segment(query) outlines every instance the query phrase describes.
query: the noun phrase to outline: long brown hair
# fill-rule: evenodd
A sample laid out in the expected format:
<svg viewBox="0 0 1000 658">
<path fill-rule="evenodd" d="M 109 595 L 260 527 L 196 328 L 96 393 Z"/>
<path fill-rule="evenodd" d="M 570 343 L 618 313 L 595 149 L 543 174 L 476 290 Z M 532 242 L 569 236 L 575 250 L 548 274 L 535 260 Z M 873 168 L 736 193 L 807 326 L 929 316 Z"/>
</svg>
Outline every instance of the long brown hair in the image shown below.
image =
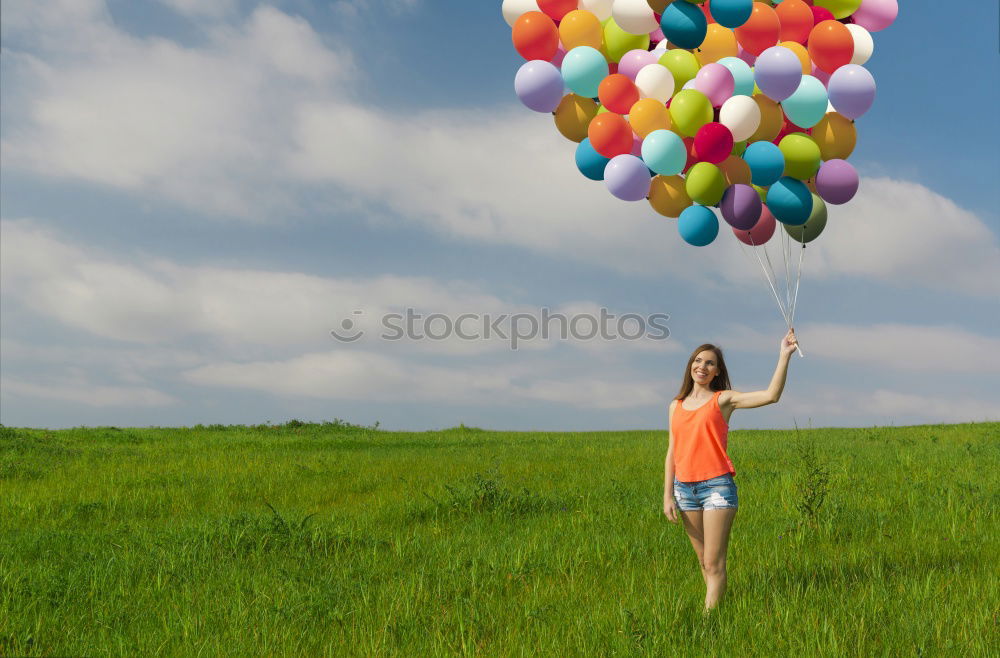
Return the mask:
<svg viewBox="0 0 1000 658">
<path fill-rule="evenodd" d="M 715 377 L 709 384 L 710 390 L 715 391 L 727 390 L 731 389 L 731 385 L 722 350 L 720 347 L 712 344 L 703 344 L 693 351 L 687 363 L 679 393 L 675 399 L 678 400 L 683 400 L 690 394 L 694 387 L 694 382 L 691 373 L 691 369 L 694 361 L 698 354 L 704 351 L 713 351 L 717 358 L 717 363 L 719 370 Z"/>
</svg>

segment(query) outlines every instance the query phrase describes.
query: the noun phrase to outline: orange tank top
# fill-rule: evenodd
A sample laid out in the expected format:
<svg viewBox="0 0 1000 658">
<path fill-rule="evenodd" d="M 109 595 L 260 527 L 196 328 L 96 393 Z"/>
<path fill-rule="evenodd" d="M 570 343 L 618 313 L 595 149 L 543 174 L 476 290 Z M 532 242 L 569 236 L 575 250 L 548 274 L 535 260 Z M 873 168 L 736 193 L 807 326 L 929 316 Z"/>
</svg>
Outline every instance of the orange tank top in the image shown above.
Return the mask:
<svg viewBox="0 0 1000 658">
<path fill-rule="evenodd" d="M 686 482 L 702 481 L 728 473 L 736 474 L 735 468 L 727 453 L 728 433 L 728 425 L 723 417 L 718 401 L 721 391 L 717 391 L 710 400 L 694 411 L 684 409 L 681 399 L 675 406 L 670 429 L 674 440 L 674 458 L 675 476 L 679 481 Z"/>
</svg>

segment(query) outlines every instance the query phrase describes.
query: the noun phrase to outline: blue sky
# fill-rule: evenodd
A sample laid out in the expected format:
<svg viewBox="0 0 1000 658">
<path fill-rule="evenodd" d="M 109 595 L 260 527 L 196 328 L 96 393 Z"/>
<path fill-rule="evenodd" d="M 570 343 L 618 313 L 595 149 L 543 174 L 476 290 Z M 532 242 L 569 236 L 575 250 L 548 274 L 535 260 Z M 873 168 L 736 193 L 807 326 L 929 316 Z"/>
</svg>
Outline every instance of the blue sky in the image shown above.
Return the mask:
<svg viewBox="0 0 1000 658">
<path fill-rule="evenodd" d="M 757 268 L 725 233 L 703 250 L 682 243 L 673 224 L 640 203 L 622 203 L 574 170 L 572 144 L 556 134 L 550 118 L 521 107 L 511 85 L 519 63 L 497 2 L 310 2 L 9 0 L 2 5 L 2 270 L 0 422 L 12 426 L 181 425 L 340 418 L 402 429 L 430 429 L 466 423 L 500 430 L 660 428 L 690 349 L 707 340 L 723 344 L 736 389 L 764 388 L 772 373 L 783 322 Z M 863 175 L 861 193 L 847 206 L 831 207 L 829 228 L 806 253 L 796 324 L 807 358 L 794 358 L 782 403 L 733 415 L 733 427 L 848 426 L 979 420 L 1000 417 L 1000 332 L 1000 224 L 994 182 L 1000 179 L 997 132 L 987 117 L 998 104 L 997 6 L 906 4 L 894 26 L 876 34 L 871 69 L 880 87 L 874 108 L 858 121 L 859 144 L 851 159 Z M 368 320 L 405 306 L 449 314 L 533 312 L 544 306 L 569 312 L 669 313 L 668 341 L 540 342 L 514 352 L 498 341 L 388 343 L 370 335 L 348 346 L 333 341 L 328 332 L 359 308 Z"/>
</svg>

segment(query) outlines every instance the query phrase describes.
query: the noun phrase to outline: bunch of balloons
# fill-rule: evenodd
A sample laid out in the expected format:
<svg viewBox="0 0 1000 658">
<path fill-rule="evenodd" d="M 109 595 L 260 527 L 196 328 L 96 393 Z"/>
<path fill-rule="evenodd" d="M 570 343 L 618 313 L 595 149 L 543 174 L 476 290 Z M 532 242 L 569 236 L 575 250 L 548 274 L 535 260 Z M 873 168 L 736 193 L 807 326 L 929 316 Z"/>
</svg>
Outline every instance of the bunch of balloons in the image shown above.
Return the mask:
<svg viewBox="0 0 1000 658">
<path fill-rule="evenodd" d="M 506 0 L 501 7 L 517 52 L 527 60 L 515 75 L 515 91 L 526 107 L 553 115 L 559 132 L 576 143 L 576 166 L 585 177 L 604 182 L 613 196 L 626 201 L 647 201 L 658 214 L 677 219 L 680 236 L 695 247 L 711 244 L 719 233 L 718 209 L 739 240 L 752 246 L 767 243 L 779 222 L 792 238 L 805 245 L 822 233 L 827 217 L 826 204 L 845 204 L 860 186 L 857 171 L 846 161 L 857 143 L 855 121 L 870 109 L 877 93 L 874 78 L 864 66 L 874 51 L 871 33 L 888 27 L 897 17 L 896 0 Z"/>
</svg>

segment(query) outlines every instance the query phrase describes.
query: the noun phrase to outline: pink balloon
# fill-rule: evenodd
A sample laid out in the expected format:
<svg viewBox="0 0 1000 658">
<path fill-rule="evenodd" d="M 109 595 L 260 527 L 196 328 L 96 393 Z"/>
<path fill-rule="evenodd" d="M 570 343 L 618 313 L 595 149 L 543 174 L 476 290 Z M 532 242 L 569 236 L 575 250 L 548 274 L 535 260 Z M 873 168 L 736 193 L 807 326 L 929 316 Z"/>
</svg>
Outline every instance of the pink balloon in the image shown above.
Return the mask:
<svg viewBox="0 0 1000 658">
<path fill-rule="evenodd" d="M 563 60 L 567 53 L 566 49 L 560 43 L 557 48 L 557 51 L 551 62 L 556 68 L 561 68 Z"/>
<path fill-rule="evenodd" d="M 853 22 L 871 32 L 883 30 L 893 23 L 898 13 L 898 0 L 862 0 L 861 5 L 852 16 Z"/>
<path fill-rule="evenodd" d="M 650 51 L 635 49 L 624 54 L 619 62 L 618 73 L 625 75 L 634 82 L 639 71 L 646 65 L 658 62 L 658 56 Z"/>
<path fill-rule="evenodd" d="M 753 67 L 756 60 L 756 56 L 748 51 L 746 51 L 743 47 L 738 45 L 738 57 L 748 64 L 749 66 Z"/>
<path fill-rule="evenodd" d="M 638 134 L 633 133 L 633 143 L 632 148 L 630 154 L 637 157 L 641 157 L 642 147 L 642 143 L 643 139 L 637 135 Z"/>
<path fill-rule="evenodd" d="M 818 68 L 813 62 L 811 65 L 811 75 L 818 79 L 822 82 L 824 86 L 828 85 L 830 78 L 832 74 L 826 72 Z"/>
<path fill-rule="evenodd" d="M 652 43 L 658 43 L 666 37 L 659 26 L 656 30 L 650 33 L 650 39 Z"/>
<path fill-rule="evenodd" d="M 741 242 L 751 246 L 766 244 L 772 237 L 776 227 L 776 220 L 766 204 L 762 204 L 762 208 L 760 217 L 754 227 L 749 230 L 732 229 L 735 235 Z"/>
<path fill-rule="evenodd" d="M 735 80 L 728 68 L 715 62 L 711 62 L 702 67 L 696 74 L 694 87 L 707 96 L 715 107 L 719 107 L 727 100 L 732 97 L 735 90 Z"/>
</svg>

